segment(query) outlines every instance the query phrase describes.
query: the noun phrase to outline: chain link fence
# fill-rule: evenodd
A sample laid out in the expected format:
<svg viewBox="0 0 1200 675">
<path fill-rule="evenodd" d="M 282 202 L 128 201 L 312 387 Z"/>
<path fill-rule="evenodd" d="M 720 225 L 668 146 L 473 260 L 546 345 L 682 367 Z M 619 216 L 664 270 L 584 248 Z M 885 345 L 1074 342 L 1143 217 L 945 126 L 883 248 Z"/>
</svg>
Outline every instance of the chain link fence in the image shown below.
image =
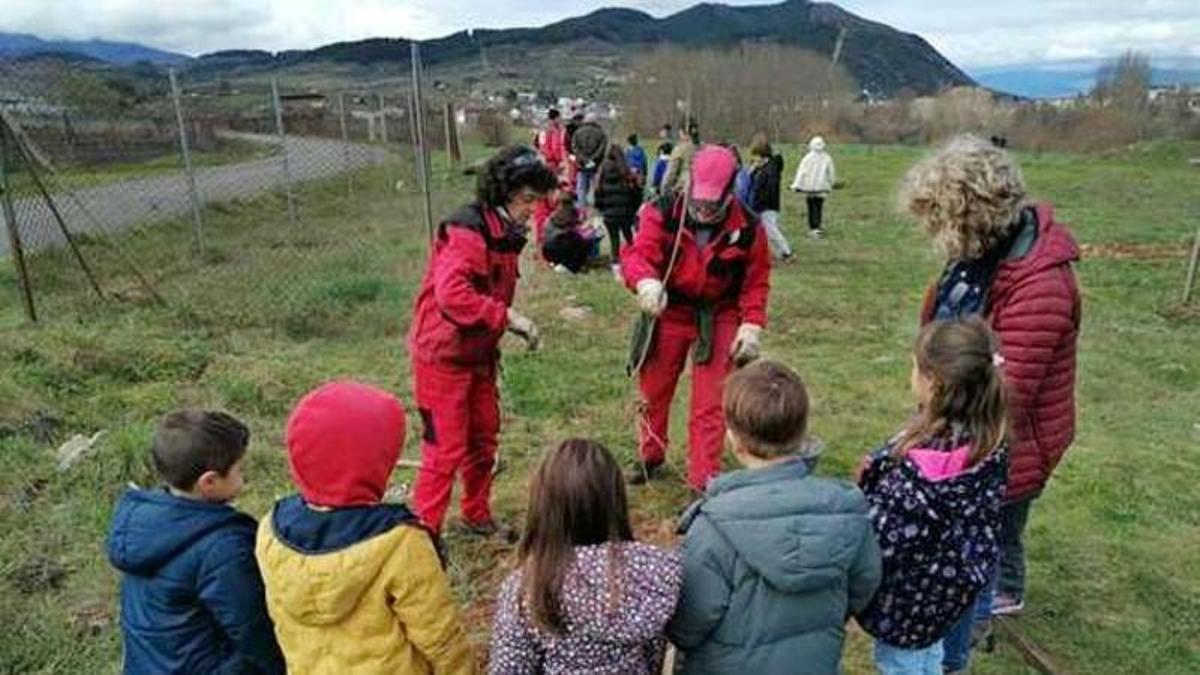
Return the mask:
<svg viewBox="0 0 1200 675">
<path fill-rule="evenodd" d="M 0 62 L 0 213 L 5 233 L 0 244 L 0 297 L 24 310 L 3 315 L 33 317 L 104 310 L 116 303 L 162 304 L 190 314 L 247 323 L 273 323 L 292 315 L 282 309 L 293 303 L 298 313 L 320 288 L 341 288 L 333 297 L 369 292 L 403 260 L 419 262 L 424 253 L 427 199 L 433 214 L 443 213 L 466 197 L 469 187 L 458 141 L 460 119 L 449 101 L 422 101 L 423 128 L 416 125 L 412 88 L 323 89 L 285 81 L 235 83 L 158 72 L 139 81 L 144 91 L 118 91 L 97 72 L 83 67 L 37 60 Z M 422 157 L 428 163 L 428 186 L 421 170 Z"/>
</svg>

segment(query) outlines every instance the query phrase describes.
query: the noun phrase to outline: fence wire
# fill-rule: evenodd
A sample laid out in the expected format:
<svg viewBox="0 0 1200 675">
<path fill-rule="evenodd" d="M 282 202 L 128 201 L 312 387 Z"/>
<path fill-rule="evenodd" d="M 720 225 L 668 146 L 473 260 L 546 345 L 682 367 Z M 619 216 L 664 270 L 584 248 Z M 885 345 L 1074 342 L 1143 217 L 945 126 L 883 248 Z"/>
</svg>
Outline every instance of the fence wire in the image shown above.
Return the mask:
<svg viewBox="0 0 1200 675">
<path fill-rule="evenodd" d="M 23 278 L 13 246 L 22 248 L 29 287 L 42 316 L 92 310 L 110 301 L 161 302 L 194 312 L 249 322 L 273 322 L 281 305 L 306 302 L 330 284 L 354 287 L 357 279 L 389 273 L 400 259 L 421 255 L 424 227 L 422 182 L 417 174 L 412 99 L 407 89 L 315 90 L 271 82 L 231 86 L 229 82 L 161 74 L 145 90 L 116 97 L 100 77 L 84 67 L 39 61 L 0 61 L 0 144 L 4 209 L 0 209 L 5 234 L 0 239 L 0 298 L 19 307 Z M 436 212 L 443 212 L 466 195 L 468 180 L 444 153 L 458 122 L 444 100 L 424 105 L 425 137 L 433 162 L 430 189 Z"/>
</svg>

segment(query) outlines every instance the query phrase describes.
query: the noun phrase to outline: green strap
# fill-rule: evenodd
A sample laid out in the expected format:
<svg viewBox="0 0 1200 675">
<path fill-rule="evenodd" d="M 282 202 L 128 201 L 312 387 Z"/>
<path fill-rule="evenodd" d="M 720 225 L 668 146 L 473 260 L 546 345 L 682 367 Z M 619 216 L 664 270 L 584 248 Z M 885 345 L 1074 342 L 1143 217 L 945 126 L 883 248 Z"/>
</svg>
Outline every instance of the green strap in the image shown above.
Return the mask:
<svg viewBox="0 0 1200 675">
<path fill-rule="evenodd" d="M 713 355 L 714 315 L 713 308 L 709 305 L 705 304 L 699 306 L 696 310 L 698 337 L 693 349 L 693 364 L 706 364 L 711 361 Z"/>
</svg>

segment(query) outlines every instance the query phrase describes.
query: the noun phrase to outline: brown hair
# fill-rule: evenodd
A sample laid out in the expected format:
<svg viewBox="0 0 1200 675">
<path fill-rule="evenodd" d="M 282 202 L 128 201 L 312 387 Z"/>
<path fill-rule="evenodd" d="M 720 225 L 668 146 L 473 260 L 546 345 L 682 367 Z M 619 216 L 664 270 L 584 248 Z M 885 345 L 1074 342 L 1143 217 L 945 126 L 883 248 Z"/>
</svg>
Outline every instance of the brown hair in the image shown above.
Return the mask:
<svg viewBox="0 0 1200 675">
<path fill-rule="evenodd" d="M 727 427 L 747 444 L 746 451 L 761 458 L 774 458 L 794 453 L 805 435 L 809 405 L 808 395 L 802 380 L 796 373 L 784 365 L 770 361 L 759 361 L 732 374 L 726 382 L 723 397 L 724 416 Z"/>
<path fill-rule="evenodd" d="M 751 141 L 750 154 L 753 156 L 768 158 L 773 155 L 772 148 L 765 133 L 761 132 L 755 134 Z"/>
<path fill-rule="evenodd" d="M 997 339 L 985 322 L 977 316 L 963 319 L 931 322 L 922 329 L 916 341 L 914 356 L 918 371 L 932 382 L 932 398 L 920 412 L 916 422 L 903 432 L 895 447 L 894 456 L 903 457 L 910 449 L 950 432 L 954 425 L 959 425 L 971 438 L 973 445 L 969 464 L 977 464 L 999 448 L 1006 439 L 1008 428 L 1006 398 L 1001 370 L 995 359 L 998 349 Z"/>
<path fill-rule="evenodd" d="M 574 229 L 579 223 L 579 214 L 575 204 L 575 194 L 566 190 L 561 190 L 558 196 L 558 202 L 556 207 L 550 218 L 550 222 L 556 227 L 565 230 Z"/>
<path fill-rule="evenodd" d="M 151 453 L 155 468 L 161 479 L 174 488 L 186 491 L 191 490 L 202 475 L 209 471 L 215 471 L 223 476 L 244 456 L 250 437 L 249 429 L 240 421 L 225 413 L 190 409 L 184 409 L 166 415 L 159 424 L 152 442 Z"/>
<path fill-rule="evenodd" d="M 561 591 L 566 571 L 574 557 L 573 547 L 633 540 L 624 481 L 617 463 L 609 451 L 595 440 L 569 439 L 547 454 L 539 466 L 531 484 L 525 531 L 518 550 L 518 556 L 523 574 L 522 599 L 532 621 L 541 628 L 552 633 L 561 633 L 566 626 L 561 609 Z M 610 604 L 614 609 L 620 596 L 614 573 L 609 578 Z"/>
</svg>

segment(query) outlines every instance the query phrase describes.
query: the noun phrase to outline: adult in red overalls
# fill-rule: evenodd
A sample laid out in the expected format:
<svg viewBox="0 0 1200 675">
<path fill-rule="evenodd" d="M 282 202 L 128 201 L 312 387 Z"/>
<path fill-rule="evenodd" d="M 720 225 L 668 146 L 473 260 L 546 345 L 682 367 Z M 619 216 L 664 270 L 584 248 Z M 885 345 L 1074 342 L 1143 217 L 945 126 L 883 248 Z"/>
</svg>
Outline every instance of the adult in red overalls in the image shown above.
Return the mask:
<svg viewBox="0 0 1200 675">
<path fill-rule="evenodd" d="M 435 531 L 440 531 L 451 497 L 455 474 L 461 470 L 463 487 L 461 510 L 466 529 L 480 535 L 511 534 L 494 523 L 489 504 L 500 419 L 496 381 L 500 341 L 506 330 L 524 338 L 531 350 L 537 348 L 539 334 L 530 320 L 511 309 L 518 276 L 518 258 L 526 242 L 526 223 L 537 201 L 556 186 L 556 178 L 531 148 L 518 146 L 503 149 L 480 170 L 475 200 L 439 224 L 425 276 L 415 302 L 413 323 L 409 336 L 416 403 L 423 421 L 422 461 L 413 494 L 413 506 L 425 523 Z"/>
<path fill-rule="evenodd" d="M 756 218 L 742 207 L 732 194 L 737 162 L 730 150 L 717 146 L 704 146 L 694 157 L 685 188 L 691 196 L 672 192 L 640 209 L 638 233 L 622 255 L 622 270 L 629 289 L 636 291 L 642 311 L 658 318 L 649 351 L 639 371 L 639 388 L 647 409 L 640 440 L 641 465 L 630 479 L 636 484 L 654 477 L 664 461 L 667 448 L 669 412 L 677 382 L 692 351 L 692 394 L 689 427 L 688 484 L 701 492 L 720 469 L 725 430 L 721 406 L 724 381 L 732 366 L 755 359 L 759 352 L 769 290 L 770 260 L 767 238 Z M 677 242 L 675 264 L 668 272 Z"/>
<path fill-rule="evenodd" d="M 546 125 L 537 135 L 537 149 L 546 165 L 555 173 L 561 173 L 564 169 L 568 154 L 566 129 L 562 123 L 560 112 L 552 107 L 548 112 Z"/>
</svg>

